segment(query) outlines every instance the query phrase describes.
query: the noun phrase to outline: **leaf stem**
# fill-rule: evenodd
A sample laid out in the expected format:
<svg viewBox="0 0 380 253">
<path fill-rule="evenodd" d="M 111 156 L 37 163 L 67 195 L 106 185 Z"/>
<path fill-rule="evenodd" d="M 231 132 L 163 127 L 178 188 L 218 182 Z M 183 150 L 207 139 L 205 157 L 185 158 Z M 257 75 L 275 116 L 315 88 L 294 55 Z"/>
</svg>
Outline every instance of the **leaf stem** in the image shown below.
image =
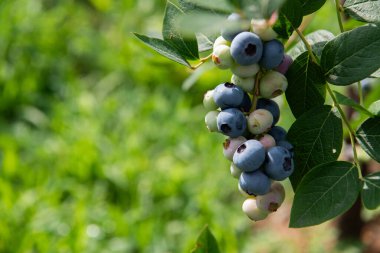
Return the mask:
<svg viewBox="0 0 380 253">
<path fill-rule="evenodd" d="M 253 93 L 252 104 L 251 108 L 249 112 L 249 113 L 253 112 L 256 108 L 257 104 L 259 89 L 259 81 L 261 72 L 259 71 L 256 75 L 254 83 Z"/>
<path fill-rule="evenodd" d="M 334 0 L 335 2 L 337 17 L 339 25 L 339 27 L 342 34 L 344 31 L 343 23 L 342 20 L 340 12 L 342 9 L 342 8 L 339 2 L 338 1 L 340 0 Z"/>
<path fill-rule="evenodd" d="M 302 33 L 297 27 L 295 30 L 297 33 L 299 37 L 300 37 L 308 51 L 311 58 L 314 63 L 318 64 L 318 62 L 312 50 L 311 46 L 308 42 L 305 37 Z"/>
<path fill-rule="evenodd" d="M 210 58 L 211 60 L 212 54 L 211 54 L 205 57 L 200 59 L 200 61 L 197 65 L 193 66 L 191 66 L 191 69 L 194 70 L 198 68 L 203 64 L 209 60 Z"/>
<path fill-rule="evenodd" d="M 359 177 L 362 181 L 363 180 L 363 176 L 361 170 L 360 163 L 358 159 L 355 140 L 355 135 L 356 135 L 350 124 L 347 118 L 337 100 L 334 94 L 329 85 L 329 84 L 326 85 L 327 89 L 327 90 L 334 103 L 334 105 L 338 110 L 348 130 L 349 134 L 350 141 L 352 146 L 353 154 L 354 161 L 358 169 Z"/>
</svg>

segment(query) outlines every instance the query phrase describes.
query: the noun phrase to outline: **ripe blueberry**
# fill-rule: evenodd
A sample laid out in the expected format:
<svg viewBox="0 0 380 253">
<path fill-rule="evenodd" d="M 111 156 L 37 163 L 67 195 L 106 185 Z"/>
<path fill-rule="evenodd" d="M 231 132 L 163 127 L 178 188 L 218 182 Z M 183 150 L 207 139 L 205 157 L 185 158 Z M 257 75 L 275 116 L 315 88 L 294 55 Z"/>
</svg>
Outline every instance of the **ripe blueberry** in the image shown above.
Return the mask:
<svg viewBox="0 0 380 253">
<path fill-rule="evenodd" d="M 269 129 L 272 125 L 273 121 L 273 117 L 269 110 L 261 109 L 257 109 L 250 114 L 248 118 L 248 127 L 249 131 L 253 134 L 259 134 L 263 133 Z"/>
<path fill-rule="evenodd" d="M 263 45 L 260 39 L 256 34 L 249 32 L 242 32 L 236 36 L 233 40 L 231 44 L 231 54 L 233 58 L 238 64 L 247 66 L 253 64 L 257 63 L 261 58 L 263 49 Z"/>
<path fill-rule="evenodd" d="M 275 139 L 276 143 L 279 143 L 281 141 L 286 140 L 286 135 L 287 133 L 285 129 L 279 126 L 275 126 L 267 133 L 269 134 Z"/>
<path fill-rule="evenodd" d="M 217 122 L 218 130 L 222 133 L 233 138 L 243 135 L 246 129 L 246 119 L 244 115 L 240 110 L 234 108 L 230 108 L 224 110 L 220 112 L 217 118 Z"/>
<path fill-rule="evenodd" d="M 271 180 L 260 170 L 255 170 L 257 171 L 249 172 L 242 172 L 239 179 L 239 183 L 241 188 L 250 195 L 256 195 L 254 196 L 263 195 L 269 192 L 271 184 Z"/>
<path fill-rule="evenodd" d="M 243 171 L 253 171 L 259 169 L 265 160 L 265 149 L 264 147 L 259 141 L 255 140 L 248 140 L 239 146 L 235 152 L 233 157 L 233 161 L 236 166 Z"/>
<path fill-rule="evenodd" d="M 244 95 L 242 103 L 237 107 L 242 110 L 244 112 L 249 112 L 251 108 L 252 104 L 251 99 L 247 93 L 245 92 L 244 91 Z"/>
<path fill-rule="evenodd" d="M 281 181 L 285 179 L 291 175 L 293 173 L 294 169 L 294 165 L 292 157 L 290 151 L 285 148 L 280 146 L 270 148 L 267 152 L 267 157 L 265 162 L 264 169 L 265 173 L 272 179 L 274 180 Z"/>
<path fill-rule="evenodd" d="M 257 100 L 257 104 L 256 108 L 259 109 L 264 109 L 270 111 L 273 117 L 273 121 L 272 126 L 273 126 L 278 122 L 280 115 L 280 110 L 278 104 L 274 101 L 269 99 L 263 98 L 261 98 Z"/>
<path fill-rule="evenodd" d="M 284 47 L 282 43 L 278 40 L 275 39 L 264 43 L 263 48 L 263 52 L 262 57 L 259 63 L 262 67 L 268 69 L 272 69 L 278 67 L 281 63 L 284 57 Z"/>
<path fill-rule="evenodd" d="M 213 94 L 213 98 L 215 102 L 222 110 L 228 108 L 236 108 L 240 106 L 243 101 L 244 97 L 244 91 L 239 87 L 231 83 L 227 82 L 225 83 L 219 84 L 214 90 Z"/>
</svg>

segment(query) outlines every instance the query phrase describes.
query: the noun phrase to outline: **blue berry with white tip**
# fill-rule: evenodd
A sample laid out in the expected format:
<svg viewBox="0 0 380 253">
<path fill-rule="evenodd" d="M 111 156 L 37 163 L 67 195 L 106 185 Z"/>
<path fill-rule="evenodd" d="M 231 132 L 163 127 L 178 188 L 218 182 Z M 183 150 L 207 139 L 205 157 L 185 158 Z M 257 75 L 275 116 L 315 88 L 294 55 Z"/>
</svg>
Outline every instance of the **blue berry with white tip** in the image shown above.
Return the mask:
<svg viewBox="0 0 380 253">
<path fill-rule="evenodd" d="M 243 172 L 240 176 L 239 181 L 239 185 L 242 190 L 248 194 L 257 196 L 259 195 L 263 195 L 269 192 L 270 191 L 271 181 L 261 170 L 255 170 L 257 171 L 249 172 Z"/>
<path fill-rule="evenodd" d="M 261 40 L 256 34 L 249 32 L 242 32 L 237 35 L 233 40 L 230 47 L 232 58 L 239 64 L 244 66 L 254 64 L 258 62 L 261 58 L 263 50 L 263 45 Z"/>
<path fill-rule="evenodd" d="M 245 93 L 241 87 L 237 86 L 234 84 L 227 82 L 225 83 L 219 84 L 214 90 L 213 94 L 213 98 L 217 106 L 219 106 L 223 111 L 223 109 L 232 108 L 237 108 L 242 104 L 244 97 L 244 93 Z"/>
<path fill-rule="evenodd" d="M 272 69 L 277 67 L 280 65 L 284 58 L 284 47 L 282 43 L 278 40 L 275 39 L 264 43 L 262 57 L 259 63 L 262 67 L 268 69 Z"/>
<path fill-rule="evenodd" d="M 255 140 L 248 140 L 239 146 L 235 152 L 233 158 L 233 162 L 237 167 L 243 171 L 251 171 L 258 170 L 265 160 L 265 149 L 264 147 L 259 141 Z"/>
<path fill-rule="evenodd" d="M 267 153 L 267 158 L 264 166 L 264 170 L 265 174 L 269 176 L 270 178 L 274 180 L 281 181 L 287 178 L 293 173 L 294 169 L 294 163 L 292 157 L 292 155 L 289 150 L 281 146 L 277 146 L 269 149 Z"/>
<path fill-rule="evenodd" d="M 244 134 L 247 126 L 246 118 L 243 113 L 239 110 L 234 108 L 230 108 L 222 111 L 218 114 L 217 119 L 217 126 L 219 131 L 225 135 L 235 138 Z"/>
</svg>

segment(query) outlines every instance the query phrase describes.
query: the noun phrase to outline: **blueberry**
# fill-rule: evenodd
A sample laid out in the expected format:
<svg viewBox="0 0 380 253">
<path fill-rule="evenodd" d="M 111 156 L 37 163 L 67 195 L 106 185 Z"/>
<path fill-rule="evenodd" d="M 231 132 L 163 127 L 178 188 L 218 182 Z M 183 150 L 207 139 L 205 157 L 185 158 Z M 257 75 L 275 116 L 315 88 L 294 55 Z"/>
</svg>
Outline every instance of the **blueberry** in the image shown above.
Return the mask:
<svg viewBox="0 0 380 253">
<path fill-rule="evenodd" d="M 239 178 L 241 173 L 243 172 L 238 168 L 232 163 L 231 162 L 230 171 L 230 172 L 233 177 L 238 179 Z"/>
<path fill-rule="evenodd" d="M 253 64 L 245 66 L 237 64 L 233 64 L 231 67 L 231 70 L 233 74 L 242 78 L 254 77 L 258 72 L 260 69 L 259 65 L 255 63 L 256 64 Z"/>
<path fill-rule="evenodd" d="M 254 77 L 243 78 L 238 76 L 234 74 L 231 78 L 231 82 L 240 87 L 245 91 L 248 92 L 252 93 L 253 91 L 255 79 Z"/>
<path fill-rule="evenodd" d="M 239 64 L 244 66 L 254 64 L 258 62 L 262 56 L 263 46 L 262 42 L 259 37 L 255 34 L 250 32 L 242 32 L 236 36 L 233 40 L 231 44 L 231 54 L 234 60 Z"/>
<path fill-rule="evenodd" d="M 288 177 L 293 173 L 294 169 L 294 165 L 292 157 L 290 151 L 285 148 L 280 146 L 276 146 L 269 149 L 267 153 L 267 158 L 265 162 L 264 169 L 265 173 L 272 179 L 277 181 L 281 181 L 287 178 Z"/>
<path fill-rule="evenodd" d="M 233 63 L 233 60 L 230 53 L 230 47 L 225 45 L 221 45 L 217 47 L 216 47 L 213 52 L 212 55 L 212 60 L 216 66 L 220 69 L 227 69 L 231 67 Z"/>
<path fill-rule="evenodd" d="M 227 159 L 232 161 L 233 160 L 233 156 L 237 148 L 247 140 L 245 137 L 241 136 L 240 136 L 236 138 L 229 138 L 224 141 L 223 146 L 223 153 L 224 155 Z"/>
<path fill-rule="evenodd" d="M 249 114 L 248 121 L 248 123 L 247 121 L 249 131 L 253 134 L 261 134 L 267 131 L 272 125 L 273 121 L 273 117 L 271 113 L 267 110 L 263 109 L 258 109 Z"/>
<path fill-rule="evenodd" d="M 256 203 L 258 208 L 265 211 L 270 212 L 272 212 L 276 211 L 280 207 L 283 202 L 285 198 L 285 190 L 281 183 L 277 182 L 274 182 L 271 186 L 270 190 L 267 194 L 258 196 L 256 198 Z"/>
<path fill-rule="evenodd" d="M 206 92 L 203 99 L 203 104 L 205 108 L 205 109 L 209 111 L 216 110 L 218 107 L 215 102 L 213 98 L 213 94 L 214 90 L 210 90 Z"/>
<path fill-rule="evenodd" d="M 227 82 L 226 83 L 220 84 L 214 89 L 213 98 L 216 104 L 223 110 L 223 109 L 232 108 L 236 108 L 240 106 L 243 101 L 244 97 L 244 91 L 239 87 L 231 83 Z"/>
<path fill-rule="evenodd" d="M 285 92 L 286 89 L 288 85 L 288 81 L 284 75 L 276 71 L 268 71 L 262 78 L 260 81 L 260 95 L 265 98 L 273 98 L 278 96 Z"/>
<path fill-rule="evenodd" d="M 272 69 L 278 67 L 281 63 L 284 57 L 284 47 L 282 43 L 278 40 L 270 40 L 272 41 L 265 42 L 263 46 L 263 50 L 262 57 L 259 63 L 262 67 L 268 69 Z"/>
<path fill-rule="evenodd" d="M 263 145 L 266 150 L 270 149 L 272 147 L 276 146 L 276 143 L 274 139 L 271 135 L 267 134 L 266 134 L 262 136 L 259 140 L 262 145 Z"/>
<path fill-rule="evenodd" d="M 279 143 L 281 141 L 286 140 L 286 135 L 287 133 L 285 129 L 279 126 L 275 126 L 267 133 L 269 134 L 275 139 L 276 143 Z"/>
<path fill-rule="evenodd" d="M 242 172 L 239 179 L 239 184 L 242 189 L 250 195 L 263 195 L 269 192 L 271 184 L 271 180 L 260 170 L 255 170 L 257 171 L 249 172 Z"/>
<path fill-rule="evenodd" d="M 285 55 L 281 63 L 275 70 L 284 75 L 285 75 L 288 70 L 292 64 L 293 62 L 293 61 L 290 55 L 285 54 Z"/>
<path fill-rule="evenodd" d="M 290 152 L 292 156 L 293 159 L 294 153 L 294 146 L 289 142 L 285 140 L 281 140 L 283 141 L 279 141 L 277 144 L 277 146 L 280 146 L 285 148 L 290 151 Z"/>
<path fill-rule="evenodd" d="M 218 111 L 211 111 L 206 114 L 205 119 L 206 126 L 210 132 L 216 132 L 218 131 L 217 122 L 217 118 L 220 112 Z"/>
<path fill-rule="evenodd" d="M 249 96 L 245 91 L 244 94 L 243 100 L 239 106 L 237 107 L 240 109 L 244 112 L 249 112 L 252 106 L 251 98 Z"/>
<path fill-rule="evenodd" d="M 246 119 L 243 113 L 239 110 L 234 108 L 229 108 L 231 109 L 227 109 L 220 112 L 217 118 L 217 122 L 218 130 L 222 133 L 233 138 L 243 135 L 246 129 Z"/>
<path fill-rule="evenodd" d="M 228 41 L 232 41 L 238 34 L 249 29 L 249 23 L 245 20 L 237 13 L 232 13 L 232 14 L 228 16 L 225 26 L 226 27 L 221 30 L 221 34 L 224 39 Z"/>
<path fill-rule="evenodd" d="M 259 169 L 265 160 L 265 149 L 264 147 L 259 141 L 255 140 L 248 140 L 238 147 L 234 154 L 233 159 L 234 164 L 240 169 L 243 171 L 253 171 Z"/>
<path fill-rule="evenodd" d="M 278 104 L 274 101 L 269 99 L 263 98 L 261 98 L 257 100 L 257 104 L 256 108 L 259 109 L 264 109 L 270 111 L 273 117 L 273 121 L 272 126 L 274 126 L 279 120 L 280 114 L 280 110 Z"/>
<path fill-rule="evenodd" d="M 257 207 L 257 201 L 253 198 L 248 198 L 243 202 L 242 209 L 245 214 L 252 220 L 254 221 L 258 221 L 263 220 L 268 216 L 269 212 L 266 211 Z"/>
</svg>

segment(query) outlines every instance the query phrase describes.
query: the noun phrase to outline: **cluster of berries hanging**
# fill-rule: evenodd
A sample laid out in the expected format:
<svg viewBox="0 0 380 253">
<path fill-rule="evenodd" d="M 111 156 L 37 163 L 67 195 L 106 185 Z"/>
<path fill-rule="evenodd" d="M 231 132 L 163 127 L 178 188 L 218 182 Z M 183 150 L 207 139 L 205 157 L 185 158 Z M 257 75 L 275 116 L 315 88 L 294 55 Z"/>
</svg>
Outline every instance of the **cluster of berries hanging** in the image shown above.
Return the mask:
<svg viewBox="0 0 380 253">
<path fill-rule="evenodd" d="M 221 31 L 221 36 L 214 41 L 212 59 L 216 66 L 221 69 L 230 69 L 233 74 L 230 81 L 220 84 L 205 94 L 203 102 L 205 108 L 209 111 L 206 115 L 205 120 L 207 128 L 212 132 L 219 132 L 229 137 L 223 144 L 223 152 L 225 157 L 232 162 L 230 169 L 232 176 L 239 179 L 239 189 L 247 198 L 244 202 L 242 208 L 249 218 L 256 221 L 264 219 L 272 212 L 276 211 L 284 201 L 285 191 L 281 183 L 277 182 L 284 180 L 290 176 L 294 170 L 293 153 L 293 145 L 286 140 L 286 130 L 276 125 L 280 116 L 280 109 L 276 102 L 270 99 L 282 94 L 286 90 L 288 83 L 284 75 L 292 63 L 292 58 L 284 53 L 284 45 L 276 39 L 277 35 L 271 27 L 272 21 L 262 20 L 244 20 L 240 15 L 233 13 L 228 18 L 226 28 Z"/>
</svg>

